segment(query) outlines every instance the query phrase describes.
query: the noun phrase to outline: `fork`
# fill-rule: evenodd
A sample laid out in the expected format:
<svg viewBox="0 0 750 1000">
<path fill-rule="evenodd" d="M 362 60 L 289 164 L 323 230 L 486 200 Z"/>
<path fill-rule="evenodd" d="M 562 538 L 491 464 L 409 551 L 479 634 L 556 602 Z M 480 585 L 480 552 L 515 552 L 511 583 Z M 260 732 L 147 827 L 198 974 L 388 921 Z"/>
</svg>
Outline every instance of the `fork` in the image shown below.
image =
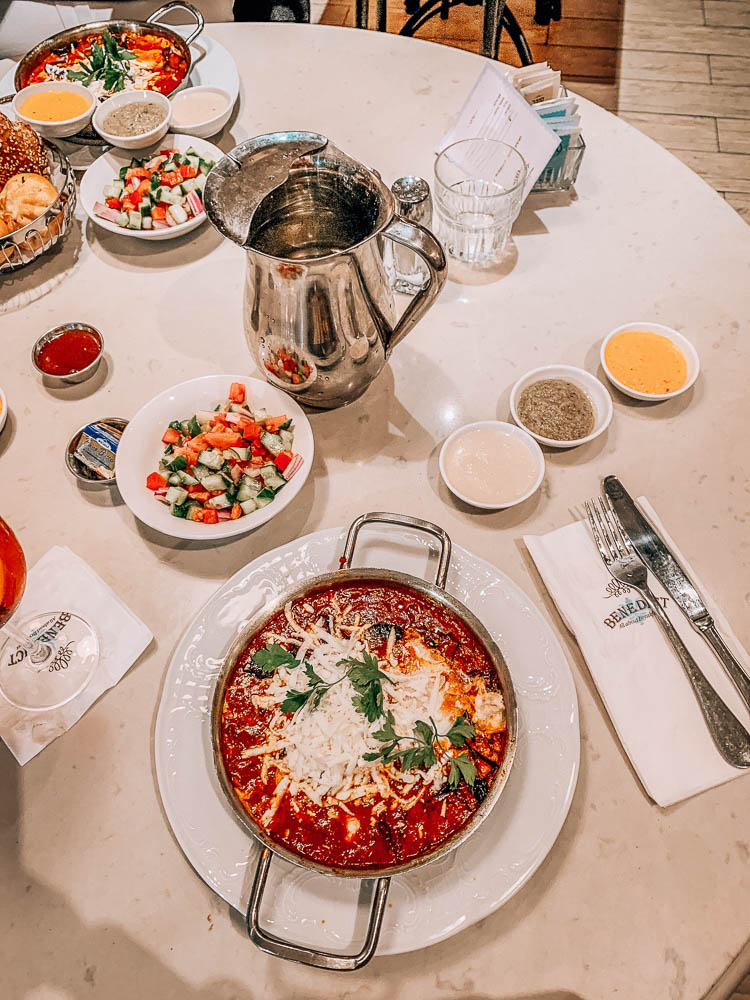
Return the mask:
<svg viewBox="0 0 750 1000">
<path fill-rule="evenodd" d="M 598 508 L 594 499 L 584 505 L 598 550 L 607 569 L 616 581 L 623 583 L 639 592 L 677 654 L 690 682 L 712 738 L 722 757 L 731 765 L 738 768 L 750 767 L 750 735 L 718 695 L 695 661 L 648 585 L 647 567 L 640 560 L 609 501 L 599 498 Z"/>
</svg>

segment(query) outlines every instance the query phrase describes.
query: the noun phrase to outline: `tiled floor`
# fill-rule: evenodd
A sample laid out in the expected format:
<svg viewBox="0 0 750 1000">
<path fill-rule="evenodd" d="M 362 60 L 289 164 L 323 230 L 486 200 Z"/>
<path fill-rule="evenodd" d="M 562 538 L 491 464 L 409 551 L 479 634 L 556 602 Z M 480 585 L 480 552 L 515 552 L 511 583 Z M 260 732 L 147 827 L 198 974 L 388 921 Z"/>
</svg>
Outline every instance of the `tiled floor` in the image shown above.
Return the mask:
<svg viewBox="0 0 750 1000">
<path fill-rule="evenodd" d="M 511 0 L 511 5 L 529 40 L 535 59 L 548 59 L 578 92 L 607 107 L 675 153 L 719 192 L 750 222 L 750 0 L 562 0 L 563 19 L 544 28 L 533 23 L 534 0 Z M 481 34 L 481 8 L 458 7 L 445 22 L 436 17 L 421 29 L 418 36 L 477 51 Z M 354 0 L 312 0 L 313 20 L 333 24 L 353 24 Z M 388 30 L 397 32 L 406 20 L 402 0 L 388 0 Z M 507 41 L 501 46 L 500 58 L 518 63 L 512 46 Z M 372 19 L 376 2 L 370 3 Z"/>
</svg>

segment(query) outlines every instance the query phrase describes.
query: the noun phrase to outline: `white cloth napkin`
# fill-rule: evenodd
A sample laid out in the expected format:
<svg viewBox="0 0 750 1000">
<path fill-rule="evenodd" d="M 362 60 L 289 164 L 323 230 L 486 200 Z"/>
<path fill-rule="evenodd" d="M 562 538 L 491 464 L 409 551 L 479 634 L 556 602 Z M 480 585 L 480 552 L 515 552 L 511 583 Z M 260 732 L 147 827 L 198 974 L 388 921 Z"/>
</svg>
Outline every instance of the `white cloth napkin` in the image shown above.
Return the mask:
<svg viewBox="0 0 750 1000">
<path fill-rule="evenodd" d="M 664 807 L 747 772 L 728 765 L 716 750 L 682 666 L 651 613 L 638 610 L 639 593 L 627 593 L 613 581 L 598 553 L 587 521 L 579 521 L 542 536 L 524 536 L 525 543 L 565 623 L 576 638 L 620 740 L 649 796 Z M 716 691 L 748 730 L 750 718 L 730 679 L 702 638 L 694 632 L 681 611 L 651 573 L 648 580 L 655 594 L 662 599 L 669 618 Z M 638 504 L 680 562 L 703 597 L 725 641 L 746 670 L 750 665 L 750 659 L 695 573 L 664 528 L 650 504 L 641 496 Z"/>
<path fill-rule="evenodd" d="M 89 683 L 77 697 L 62 707 L 46 712 L 27 712 L 12 705 L 0 694 L 0 736 L 20 763 L 25 764 L 56 738 L 74 725 L 103 692 L 115 685 L 150 643 L 153 637 L 150 631 L 121 601 L 91 568 L 68 548 L 57 546 L 49 550 L 29 572 L 23 600 L 11 621 L 16 625 L 38 613 L 65 610 L 74 612 L 94 627 L 99 641 L 99 660 Z"/>
</svg>

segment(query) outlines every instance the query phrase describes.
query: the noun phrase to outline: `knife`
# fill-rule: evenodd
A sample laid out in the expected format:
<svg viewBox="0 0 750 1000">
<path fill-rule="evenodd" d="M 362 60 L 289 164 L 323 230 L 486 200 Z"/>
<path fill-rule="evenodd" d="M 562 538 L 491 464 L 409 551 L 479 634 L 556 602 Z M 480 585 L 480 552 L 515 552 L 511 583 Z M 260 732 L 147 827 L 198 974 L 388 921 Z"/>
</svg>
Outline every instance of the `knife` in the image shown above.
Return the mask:
<svg viewBox="0 0 750 1000">
<path fill-rule="evenodd" d="M 715 626 L 714 621 L 701 596 L 673 554 L 615 476 L 607 476 L 604 480 L 604 490 L 634 548 L 648 569 L 656 576 L 686 617 L 695 631 L 699 633 L 710 646 L 730 677 L 746 705 L 750 708 L 750 678 L 725 643 Z"/>
</svg>

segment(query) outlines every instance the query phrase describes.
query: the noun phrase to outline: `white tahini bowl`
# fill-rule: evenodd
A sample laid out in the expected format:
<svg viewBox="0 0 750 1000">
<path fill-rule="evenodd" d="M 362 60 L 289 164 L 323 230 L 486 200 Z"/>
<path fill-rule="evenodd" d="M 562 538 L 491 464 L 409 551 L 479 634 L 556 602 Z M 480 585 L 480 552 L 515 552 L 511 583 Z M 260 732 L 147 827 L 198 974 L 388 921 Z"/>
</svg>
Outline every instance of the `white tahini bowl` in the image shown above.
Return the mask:
<svg viewBox="0 0 750 1000">
<path fill-rule="evenodd" d="M 229 93 L 224 89 L 213 86 L 201 86 L 187 88 L 174 94 L 171 99 L 172 113 L 171 130 L 175 133 L 187 134 L 201 138 L 205 138 L 215 135 L 225 126 L 231 116 L 234 104 Z M 208 119 L 181 125 L 175 121 L 175 113 L 182 103 L 186 103 L 191 99 L 191 95 L 203 92 L 208 92 L 220 95 L 227 102 L 224 110 Z"/>
<path fill-rule="evenodd" d="M 600 362 L 609 381 L 624 394 L 639 400 L 655 402 L 671 399 L 687 391 L 695 383 L 700 371 L 700 364 L 697 352 L 691 342 L 676 330 L 661 324 L 648 322 L 631 322 L 612 330 L 602 342 L 600 353 Z M 607 366 L 605 359 L 605 351 L 609 341 L 617 335 L 629 331 L 647 331 L 662 335 L 671 341 L 685 357 L 687 364 L 687 376 L 684 385 L 673 392 L 661 394 L 648 394 L 628 387 L 615 378 Z"/>
<path fill-rule="evenodd" d="M 150 527 L 172 537 L 211 542 L 247 533 L 270 520 L 292 503 L 303 487 L 311 468 L 314 454 L 314 440 L 309 420 L 297 403 L 288 395 L 264 381 L 236 374 L 200 376 L 166 389 L 144 405 L 128 423 L 117 450 L 115 469 L 118 488 L 125 502 L 135 516 Z M 164 448 L 161 438 L 170 421 L 188 418 L 198 410 L 211 410 L 227 398 L 232 381 L 246 385 L 248 404 L 251 410 L 264 408 L 274 415 L 285 414 L 292 419 L 294 434 L 293 450 L 303 458 L 303 465 L 272 502 L 266 506 L 238 519 L 205 524 L 174 517 L 167 506 L 157 501 L 145 485 L 147 476 L 157 470 Z"/>
<path fill-rule="evenodd" d="M 169 128 L 171 109 L 170 101 L 162 94 L 155 91 L 127 91 L 112 95 L 99 105 L 93 116 L 93 126 L 102 138 L 111 145 L 124 150 L 135 150 L 144 149 L 159 141 L 166 135 Z M 157 127 L 135 136 L 122 136 L 106 131 L 103 126 L 104 119 L 114 110 L 128 104 L 149 103 L 157 106 L 163 112 L 163 119 Z"/>
<path fill-rule="evenodd" d="M 613 413 L 612 399 L 604 384 L 598 379 L 583 369 L 563 364 L 556 364 L 536 368 L 526 373 L 512 387 L 510 399 L 510 409 L 513 420 L 537 441 L 546 446 L 557 448 L 567 448 L 579 446 L 592 440 L 602 433 L 610 424 Z M 518 415 L 517 407 L 522 391 L 533 383 L 545 379 L 560 379 L 573 383 L 586 393 L 594 409 L 595 421 L 594 428 L 590 434 L 579 439 L 567 440 L 556 440 L 537 434 L 525 425 Z"/>
<path fill-rule="evenodd" d="M 12 104 L 13 112 L 18 119 L 30 125 L 38 134 L 47 139 L 62 138 L 76 134 L 88 124 L 94 112 L 96 100 L 91 91 L 79 83 L 62 81 L 51 81 L 29 85 L 18 92 L 13 99 Z M 73 118 L 57 122 L 44 122 L 37 119 L 27 117 L 22 113 L 21 108 L 25 101 L 34 94 L 52 90 L 61 90 L 76 93 L 88 99 L 89 103 L 86 111 Z"/>
<path fill-rule="evenodd" d="M 467 424 L 455 430 L 444 442 L 439 455 L 439 466 L 442 479 L 453 494 L 465 503 L 476 508 L 491 510 L 505 509 L 521 503 L 533 495 L 540 486 L 544 476 L 545 466 L 544 456 L 538 444 L 526 431 L 512 424 L 503 421 L 487 420 Z M 458 490 L 451 481 L 445 466 L 447 450 L 454 441 L 471 431 L 484 428 L 494 429 L 522 441 L 529 451 L 535 463 L 537 474 L 532 486 L 525 494 L 511 501 L 503 503 L 498 502 L 492 503 L 481 502 L 471 498 Z"/>
</svg>

